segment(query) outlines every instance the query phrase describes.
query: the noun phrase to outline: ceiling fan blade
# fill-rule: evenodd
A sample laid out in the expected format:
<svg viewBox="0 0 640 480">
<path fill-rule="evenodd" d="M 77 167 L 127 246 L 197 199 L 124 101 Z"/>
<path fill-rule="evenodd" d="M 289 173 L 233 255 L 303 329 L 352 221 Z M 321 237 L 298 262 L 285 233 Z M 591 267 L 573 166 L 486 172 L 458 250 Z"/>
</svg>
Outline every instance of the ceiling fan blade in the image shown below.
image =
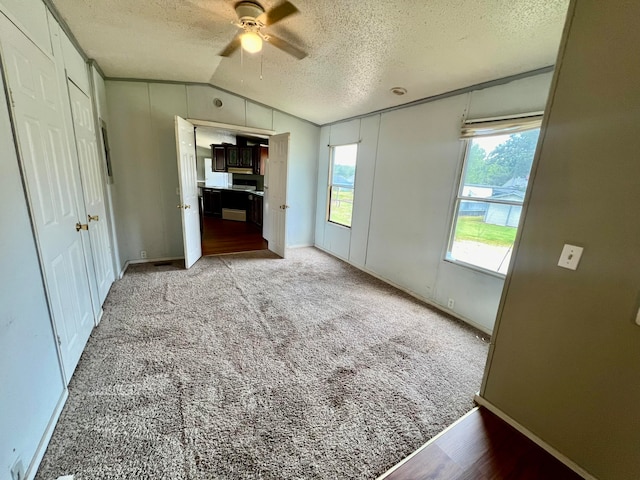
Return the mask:
<svg viewBox="0 0 640 480">
<path fill-rule="evenodd" d="M 223 57 L 227 57 L 229 56 L 239 48 L 241 43 L 240 36 L 241 35 L 236 35 L 236 36 L 218 55 Z"/>
<path fill-rule="evenodd" d="M 284 40 L 278 37 L 269 34 L 267 41 L 276 47 L 295 57 L 299 59 L 305 58 L 308 54 L 302 50 L 301 50 Z"/>
<path fill-rule="evenodd" d="M 272 25 L 295 13 L 300 12 L 294 5 L 287 1 L 285 1 L 268 11 L 258 16 L 256 20 L 262 23 L 266 26 Z"/>
</svg>

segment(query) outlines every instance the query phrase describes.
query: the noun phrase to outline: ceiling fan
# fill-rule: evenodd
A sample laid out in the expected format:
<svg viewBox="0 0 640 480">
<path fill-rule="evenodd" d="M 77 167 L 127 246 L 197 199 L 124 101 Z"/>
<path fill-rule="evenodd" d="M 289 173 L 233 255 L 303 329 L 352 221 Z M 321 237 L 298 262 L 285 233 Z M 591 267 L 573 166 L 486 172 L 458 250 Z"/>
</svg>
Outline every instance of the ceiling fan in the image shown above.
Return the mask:
<svg viewBox="0 0 640 480">
<path fill-rule="evenodd" d="M 264 27 L 269 27 L 289 16 L 299 11 L 291 2 L 285 1 L 267 12 L 258 3 L 251 1 L 241 1 L 234 7 L 239 20 L 235 25 L 243 30 L 218 54 L 223 57 L 228 57 L 241 46 L 246 52 L 255 53 L 261 50 L 264 41 L 299 59 L 305 58 L 307 53 L 284 40 L 271 34 L 263 32 Z"/>
</svg>

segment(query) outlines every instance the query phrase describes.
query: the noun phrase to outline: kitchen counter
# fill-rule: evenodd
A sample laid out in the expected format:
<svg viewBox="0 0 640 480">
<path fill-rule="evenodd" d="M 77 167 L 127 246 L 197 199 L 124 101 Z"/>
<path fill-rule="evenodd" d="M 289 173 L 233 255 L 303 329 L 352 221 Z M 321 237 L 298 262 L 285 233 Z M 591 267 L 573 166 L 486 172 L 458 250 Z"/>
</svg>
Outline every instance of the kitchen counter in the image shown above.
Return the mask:
<svg viewBox="0 0 640 480">
<path fill-rule="evenodd" d="M 198 188 L 217 190 L 224 190 L 238 192 L 244 192 L 249 194 L 253 194 L 259 196 L 264 196 L 264 191 L 261 191 L 242 188 L 224 187 L 208 185 L 204 182 L 198 181 Z"/>
</svg>

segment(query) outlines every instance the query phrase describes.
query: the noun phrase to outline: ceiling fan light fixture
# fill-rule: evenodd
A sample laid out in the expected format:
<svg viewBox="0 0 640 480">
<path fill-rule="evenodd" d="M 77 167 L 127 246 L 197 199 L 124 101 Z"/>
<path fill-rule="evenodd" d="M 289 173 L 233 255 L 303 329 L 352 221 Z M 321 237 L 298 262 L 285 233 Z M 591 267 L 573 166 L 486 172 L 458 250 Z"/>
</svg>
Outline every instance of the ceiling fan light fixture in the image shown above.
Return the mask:
<svg viewBox="0 0 640 480">
<path fill-rule="evenodd" d="M 261 51 L 263 42 L 261 37 L 256 32 L 248 31 L 241 35 L 241 45 L 244 50 L 249 53 L 256 53 Z"/>
</svg>

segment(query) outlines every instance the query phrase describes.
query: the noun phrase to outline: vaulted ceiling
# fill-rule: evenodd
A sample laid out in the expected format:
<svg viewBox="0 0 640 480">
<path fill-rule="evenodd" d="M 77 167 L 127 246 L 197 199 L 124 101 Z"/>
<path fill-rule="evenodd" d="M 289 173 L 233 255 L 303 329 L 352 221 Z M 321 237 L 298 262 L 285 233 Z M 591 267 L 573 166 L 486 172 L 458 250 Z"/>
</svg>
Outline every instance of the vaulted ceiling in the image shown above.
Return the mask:
<svg viewBox="0 0 640 480">
<path fill-rule="evenodd" d="M 225 58 L 217 56 L 237 32 L 234 0 L 52 0 L 87 55 L 96 60 L 108 77 L 165 80 L 208 83 L 319 124 L 323 124 L 401 104 L 464 87 L 533 70 L 554 64 L 569 0 L 291 0 L 300 11 L 272 26 L 269 31 L 309 53 L 301 61 L 266 43 L 262 54 L 235 53 Z M 403 96 L 394 95 L 389 90 L 397 85 L 409 91 Z M 259 0 L 267 11 L 282 0 Z"/>
</svg>

